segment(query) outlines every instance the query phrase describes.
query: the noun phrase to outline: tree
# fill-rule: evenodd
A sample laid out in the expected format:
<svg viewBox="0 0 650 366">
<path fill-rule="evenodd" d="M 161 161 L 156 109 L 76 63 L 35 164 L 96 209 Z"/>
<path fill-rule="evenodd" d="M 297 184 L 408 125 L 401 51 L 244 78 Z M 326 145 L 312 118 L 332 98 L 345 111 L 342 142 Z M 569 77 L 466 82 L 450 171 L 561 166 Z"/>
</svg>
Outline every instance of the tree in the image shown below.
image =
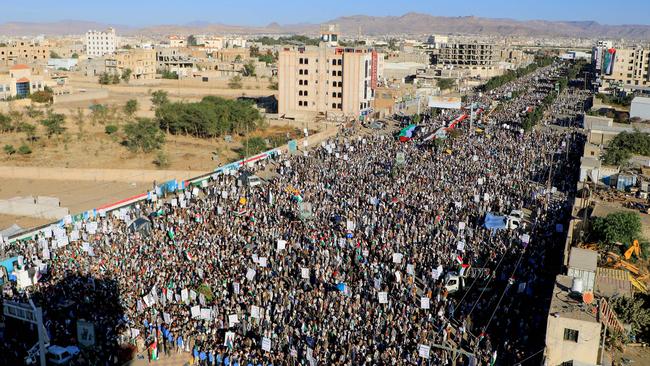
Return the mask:
<svg viewBox="0 0 650 366">
<path fill-rule="evenodd" d="M 239 63 L 243 60 L 242 59 L 241 55 L 238 55 L 236 56 L 234 61 L 237 63 Z"/>
<path fill-rule="evenodd" d="M 650 341 L 650 302 L 647 295 L 641 294 L 637 294 L 632 298 L 622 296 L 611 299 L 611 304 L 619 320 L 626 324 L 630 324 L 632 334 L 636 336 L 637 342 L 645 342 Z"/>
<path fill-rule="evenodd" d="M 142 151 L 142 152 L 147 153 L 161 148 L 165 141 L 164 133 L 160 130 L 158 124 L 150 118 L 137 118 L 135 122 L 131 122 L 124 126 L 125 140 L 124 142 L 128 149 L 134 152 Z"/>
<path fill-rule="evenodd" d="M 125 82 L 127 83 L 130 81 L 132 73 L 132 70 L 129 68 L 127 68 L 122 71 L 121 79 Z"/>
<path fill-rule="evenodd" d="M 18 153 L 22 155 L 27 155 L 32 153 L 32 151 L 30 147 L 24 144 L 20 146 L 18 150 Z"/>
<path fill-rule="evenodd" d="M 237 75 L 235 75 L 230 79 L 228 84 L 229 88 L 234 89 L 241 89 L 243 85 L 242 84 L 242 80 L 241 76 Z"/>
<path fill-rule="evenodd" d="M 190 46 L 197 46 L 197 41 L 195 36 L 194 35 L 190 35 L 187 39 L 187 45 Z"/>
<path fill-rule="evenodd" d="M 138 104 L 137 100 L 133 99 L 129 99 L 131 100 L 128 100 L 124 107 L 124 111 L 128 116 L 132 116 L 137 110 L 138 108 Z"/>
<path fill-rule="evenodd" d="M 105 72 L 104 72 L 99 75 L 98 82 L 102 85 L 106 85 L 110 84 L 112 80 L 109 74 Z"/>
<path fill-rule="evenodd" d="M 163 169 L 168 168 L 170 165 L 170 161 L 169 157 L 164 151 L 160 150 L 161 151 L 158 151 L 155 158 L 153 162 L 158 168 Z"/>
<path fill-rule="evenodd" d="M 114 84 L 119 84 L 120 82 L 120 75 L 116 73 L 111 76 L 111 83 Z"/>
<path fill-rule="evenodd" d="M 12 132 L 15 128 L 12 122 L 12 119 L 7 115 L 0 113 L 0 132 L 6 133 L 7 132 Z"/>
<path fill-rule="evenodd" d="M 632 132 L 624 131 L 618 134 L 608 145 L 603 159 L 606 164 L 614 165 L 618 165 L 629 159 L 633 153 L 646 156 L 650 155 L 650 134 L 641 132 L 637 129 Z"/>
<path fill-rule="evenodd" d="M 48 113 L 47 117 L 40 122 L 46 129 L 46 134 L 49 139 L 53 135 L 60 135 L 67 129 L 64 127 L 65 119 L 65 115 L 56 113 Z"/>
<path fill-rule="evenodd" d="M 53 100 L 53 93 L 48 91 L 42 90 L 44 91 L 38 91 L 31 94 L 30 94 L 29 98 L 33 101 L 37 103 L 51 103 Z"/>
<path fill-rule="evenodd" d="M 5 145 L 3 149 L 6 155 L 12 155 L 16 153 L 16 150 L 13 145 L 8 144 L 6 145 Z"/>
<path fill-rule="evenodd" d="M 250 58 L 251 56 L 252 58 L 260 56 L 259 49 L 259 48 L 260 47 L 252 45 L 254 46 L 250 46 L 249 50 L 250 54 Z"/>
<path fill-rule="evenodd" d="M 50 58 L 53 59 L 60 59 L 61 57 L 54 51 L 50 51 Z"/>
<path fill-rule="evenodd" d="M 19 133 L 20 132 L 25 133 L 27 140 L 32 141 L 36 140 L 36 126 L 26 122 L 22 122 L 16 126 Z"/>
<path fill-rule="evenodd" d="M 250 61 L 244 65 L 244 69 L 243 74 L 245 76 L 256 76 L 256 70 L 255 66 L 252 61 Z"/>
<path fill-rule="evenodd" d="M 151 103 L 157 108 L 158 108 L 163 105 L 169 103 L 168 93 L 166 91 L 162 90 L 159 90 L 152 92 Z"/>
<path fill-rule="evenodd" d="M 78 53 L 73 53 L 71 56 L 71 58 L 76 59 L 80 58 L 79 57 Z"/>
<path fill-rule="evenodd" d="M 179 79 L 179 76 L 176 71 L 162 70 L 160 72 L 162 78 L 165 79 Z"/>
<path fill-rule="evenodd" d="M 617 212 L 609 214 L 605 217 L 599 217 L 595 218 L 592 224 L 592 233 L 595 240 L 599 241 L 604 248 L 608 248 L 615 243 L 621 243 L 625 246 L 630 246 L 635 239 L 641 239 L 641 221 L 638 213 L 634 212 Z"/>
<path fill-rule="evenodd" d="M 43 111 L 37 108 L 32 105 L 28 105 L 25 109 L 25 111 L 28 117 L 33 118 L 38 118 L 43 116 L 44 115 Z"/>
<path fill-rule="evenodd" d="M 255 155 L 268 149 L 266 142 L 263 138 L 259 137 L 252 137 L 247 139 L 242 142 L 243 145 L 244 146 L 236 150 L 242 158 L 248 156 Z"/>
<path fill-rule="evenodd" d="M 111 135 L 117 132 L 118 131 L 118 127 L 115 125 L 108 125 L 106 126 L 105 127 L 105 132 L 107 135 Z"/>
<path fill-rule="evenodd" d="M 393 51 L 397 51 L 399 49 L 397 45 L 398 41 L 398 40 L 394 38 L 390 38 L 388 42 L 388 46 L 389 50 Z"/>
<path fill-rule="evenodd" d="M 438 87 L 442 90 L 445 90 L 450 89 L 455 86 L 455 81 L 454 79 L 446 78 L 440 78 L 442 79 L 437 79 L 437 83 Z"/>
</svg>

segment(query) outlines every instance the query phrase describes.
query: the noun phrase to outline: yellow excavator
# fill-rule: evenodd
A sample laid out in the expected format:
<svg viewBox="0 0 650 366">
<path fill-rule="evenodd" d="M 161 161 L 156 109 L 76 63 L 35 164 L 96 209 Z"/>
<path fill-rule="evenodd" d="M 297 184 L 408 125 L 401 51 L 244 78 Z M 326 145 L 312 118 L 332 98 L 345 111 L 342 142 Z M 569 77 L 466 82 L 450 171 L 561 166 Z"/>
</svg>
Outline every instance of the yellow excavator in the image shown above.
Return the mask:
<svg viewBox="0 0 650 366">
<path fill-rule="evenodd" d="M 625 261 L 617 254 L 610 252 L 607 253 L 607 262 L 614 268 L 621 269 L 627 269 L 630 282 L 636 289 L 643 293 L 648 293 L 648 287 L 645 282 L 650 278 L 650 273 L 627 261 L 631 259 L 633 254 L 639 259 L 641 259 L 641 248 L 638 240 L 634 240 L 633 244 L 625 251 L 624 255 Z"/>
</svg>

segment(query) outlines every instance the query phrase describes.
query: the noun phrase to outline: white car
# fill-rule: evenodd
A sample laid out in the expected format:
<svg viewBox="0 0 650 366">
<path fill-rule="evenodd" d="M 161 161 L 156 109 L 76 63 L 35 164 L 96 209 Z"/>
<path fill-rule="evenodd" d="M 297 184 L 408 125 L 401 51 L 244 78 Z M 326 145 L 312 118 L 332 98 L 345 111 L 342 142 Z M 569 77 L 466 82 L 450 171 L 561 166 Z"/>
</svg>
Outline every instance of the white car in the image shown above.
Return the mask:
<svg viewBox="0 0 650 366">
<path fill-rule="evenodd" d="M 57 365 L 64 365 L 66 364 L 79 354 L 80 351 L 78 347 L 74 346 L 63 347 L 55 345 L 48 347 L 47 359 L 49 363 Z"/>
</svg>

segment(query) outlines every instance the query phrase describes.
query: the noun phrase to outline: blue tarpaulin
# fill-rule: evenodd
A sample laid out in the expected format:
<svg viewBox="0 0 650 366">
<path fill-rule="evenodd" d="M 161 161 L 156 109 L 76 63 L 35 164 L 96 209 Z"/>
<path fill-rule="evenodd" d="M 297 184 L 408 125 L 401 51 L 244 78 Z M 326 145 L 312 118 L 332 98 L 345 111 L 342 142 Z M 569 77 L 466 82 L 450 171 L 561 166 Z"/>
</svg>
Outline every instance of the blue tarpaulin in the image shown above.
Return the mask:
<svg viewBox="0 0 650 366">
<path fill-rule="evenodd" d="M 505 216 L 498 216 L 491 213 L 487 213 L 485 219 L 484 226 L 485 228 L 494 230 L 505 229 L 507 220 Z"/>
</svg>

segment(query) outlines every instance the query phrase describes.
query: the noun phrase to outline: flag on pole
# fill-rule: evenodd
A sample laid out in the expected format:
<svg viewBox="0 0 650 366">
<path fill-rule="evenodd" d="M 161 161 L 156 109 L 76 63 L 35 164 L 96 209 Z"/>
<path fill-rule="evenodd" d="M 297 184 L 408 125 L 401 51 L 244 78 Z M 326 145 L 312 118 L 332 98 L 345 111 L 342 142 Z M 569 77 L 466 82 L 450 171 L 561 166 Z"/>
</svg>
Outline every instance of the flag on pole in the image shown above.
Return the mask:
<svg viewBox="0 0 650 366">
<path fill-rule="evenodd" d="M 151 344 L 150 348 L 151 354 L 151 360 L 158 360 L 157 339 Z"/>
<path fill-rule="evenodd" d="M 494 366 L 496 363 L 497 355 L 497 351 L 495 350 L 492 354 L 490 361 L 490 366 Z"/>
</svg>

